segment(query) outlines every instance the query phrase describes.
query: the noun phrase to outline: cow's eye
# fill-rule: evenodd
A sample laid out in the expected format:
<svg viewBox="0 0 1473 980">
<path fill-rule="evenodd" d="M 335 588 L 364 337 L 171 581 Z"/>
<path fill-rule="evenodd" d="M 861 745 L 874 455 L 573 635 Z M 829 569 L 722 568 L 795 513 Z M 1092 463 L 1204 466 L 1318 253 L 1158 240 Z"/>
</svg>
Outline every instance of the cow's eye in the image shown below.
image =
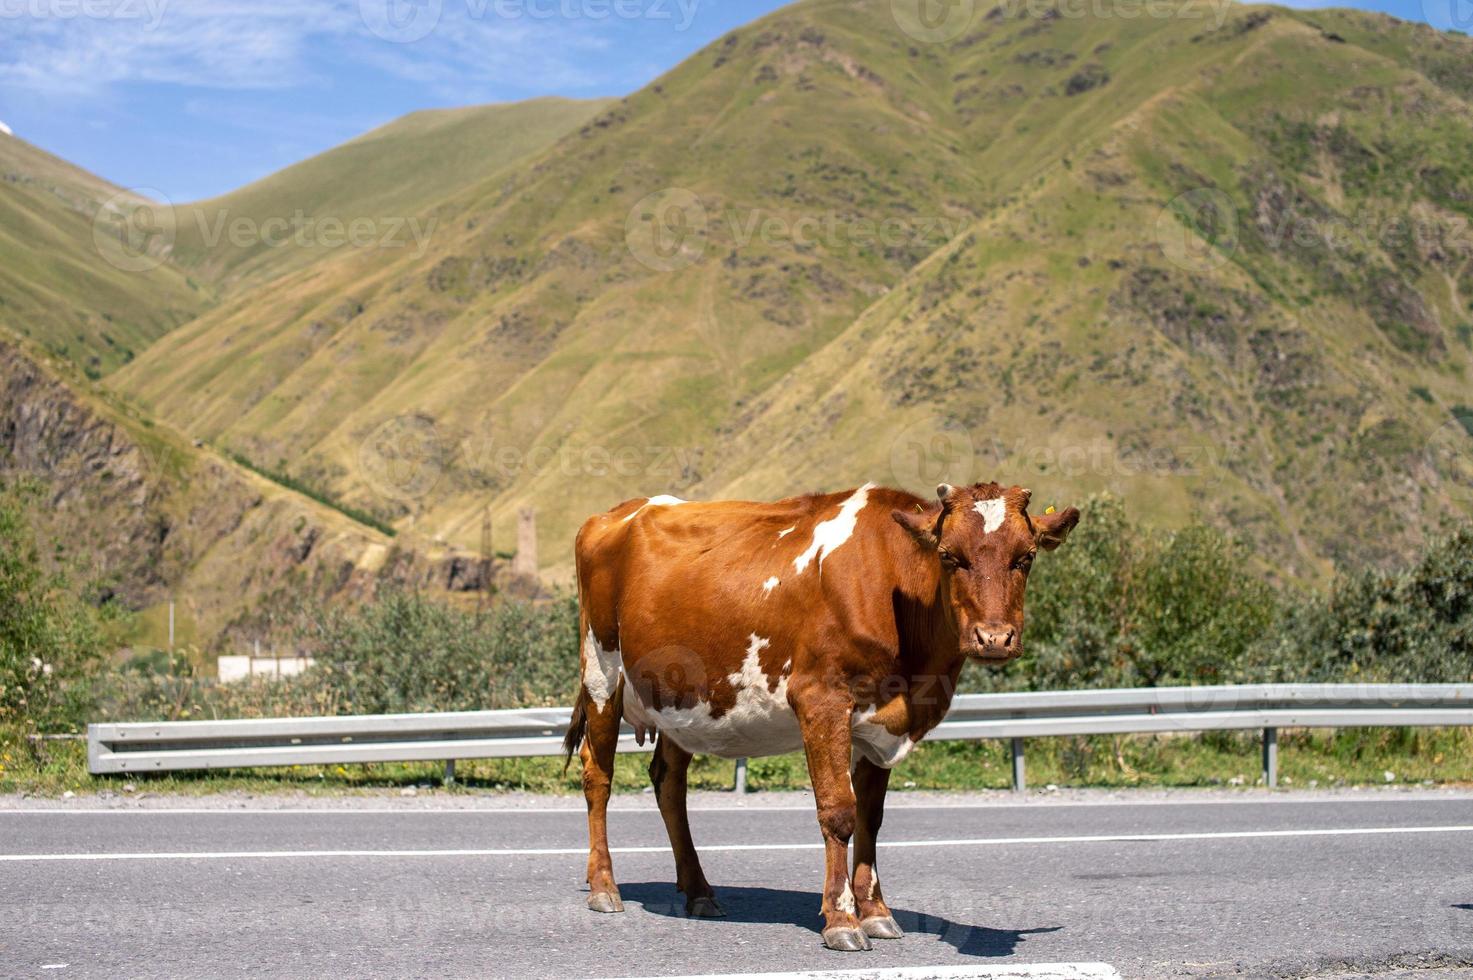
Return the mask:
<svg viewBox="0 0 1473 980">
<path fill-rule="evenodd" d="M 1034 559 L 1034 554 L 1030 552 L 1021 556 L 1013 562 L 1013 567 L 1017 570 L 1026 572 L 1030 569 Z"/>
<path fill-rule="evenodd" d="M 942 548 L 939 553 L 941 561 L 950 568 L 966 567 L 966 563 L 961 557 L 947 549 Z"/>
</svg>

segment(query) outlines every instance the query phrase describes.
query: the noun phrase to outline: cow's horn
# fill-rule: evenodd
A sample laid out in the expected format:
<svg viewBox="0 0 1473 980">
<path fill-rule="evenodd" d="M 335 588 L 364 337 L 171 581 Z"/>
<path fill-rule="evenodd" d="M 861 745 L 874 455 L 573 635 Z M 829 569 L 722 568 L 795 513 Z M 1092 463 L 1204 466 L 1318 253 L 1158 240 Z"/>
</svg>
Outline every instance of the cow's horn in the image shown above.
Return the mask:
<svg viewBox="0 0 1473 980">
<path fill-rule="evenodd" d="M 951 493 L 953 489 L 952 486 L 946 483 L 939 483 L 936 488 L 936 492 L 939 499 L 945 500 Z"/>
</svg>

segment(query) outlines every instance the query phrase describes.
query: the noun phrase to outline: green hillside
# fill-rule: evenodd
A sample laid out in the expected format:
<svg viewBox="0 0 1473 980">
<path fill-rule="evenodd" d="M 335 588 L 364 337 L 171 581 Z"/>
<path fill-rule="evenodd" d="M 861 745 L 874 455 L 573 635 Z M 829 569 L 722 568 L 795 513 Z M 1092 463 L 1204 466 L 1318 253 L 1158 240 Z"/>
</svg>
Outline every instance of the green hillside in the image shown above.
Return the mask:
<svg viewBox="0 0 1473 980">
<path fill-rule="evenodd" d="M 547 98 L 518 103 L 415 112 L 340 146 L 224 196 L 178 207 L 174 261 L 214 279 L 264 281 L 344 249 L 412 251 L 435 227 L 427 222 L 410 226 L 422 213 L 466 187 L 475 185 L 583 124 L 606 103 Z M 364 230 L 356 245 L 350 240 L 354 221 Z M 329 222 L 341 224 L 343 231 L 336 234 Z"/>
<path fill-rule="evenodd" d="M 206 306 L 206 299 L 179 271 L 157 265 L 146 251 L 128 250 L 125 241 L 146 248 L 151 215 L 149 204 L 13 136 L 0 134 L 0 330 L 28 338 L 98 377 L 128 361 L 172 327 L 191 318 Z"/>
<path fill-rule="evenodd" d="M 986 7 L 949 40 L 927 44 L 899 30 L 884 0 L 807 0 L 731 34 L 524 162 L 459 190 L 430 211 L 437 229 L 422 254 L 359 249 L 244 291 L 163 340 L 115 377 L 117 387 L 183 428 L 329 488 L 344 499 L 432 535 L 473 546 L 489 504 L 499 540 L 510 540 L 516 507 L 539 508 L 549 563 L 563 565 L 572 531 L 585 514 L 637 493 L 769 496 L 872 479 L 920 487 L 941 475 L 1028 480 L 1056 499 L 1113 489 L 1144 519 L 1173 526 L 1200 517 L 1248 536 L 1265 564 L 1290 577 L 1320 578 L 1334 561 L 1383 561 L 1412 549 L 1441 515 L 1471 508 L 1473 442 L 1455 418 L 1467 403 L 1473 287 L 1473 41 L 1369 14 L 1184 4 L 1173 17 L 1083 17 Z M 408 432 L 420 479 L 387 486 L 370 463 Z"/>
<path fill-rule="evenodd" d="M 166 602 L 177 598 L 181 642 L 229 645 L 231 633 L 255 624 L 259 603 L 281 594 L 368 599 L 383 580 L 435 591 L 471 591 L 484 571 L 477 560 L 411 533 L 389 539 L 326 493 L 302 493 L 236 463 L 93 383 L 171 330 L 244 290 L 251 271 L 271 279 L 271 263 L 299 270 L 336 254 L 310 254 L 291 246 L 260 255 L 223 248 L 207 256 L 191 253 L 194 211 L 167 208 L 119 189 L 14 137 L 0 136 L 0 478 L 23 477 L 44 486 L 47 504 L 38 520 L 49 554 L 66 563 L 80 562 L 82 579 L 134 612 L 131 641 L 162 644 Z M 426 207 L 461 184 L 483 178 L 581 123 L 599 105 L 547 101 L 417 114 L 218 201 L 220 212 L 256 221 L 300 207 L 348 221 L 355 214 L 391 214 Z M 260 472 L 279 473 L 274 460 L 255 460 Z M 410 166 L 415 146 L 430 155 L 422 165 Z"/>
<path fill-rule="evenodd" d="M 82 366 L 95 378 L 124 364 L 167 332 L 253 284 L 353 251 L 417 251 L 435 229 L 418 215 L 463 187 L 483 180 L 587 121 L 604 103 L 543 99 L 530 102 L 415 113 L 221 198 L 175 207 L 163 206 L 112 185 L 13 136 L 0 134 L 0 326 Z"/>
</svg>

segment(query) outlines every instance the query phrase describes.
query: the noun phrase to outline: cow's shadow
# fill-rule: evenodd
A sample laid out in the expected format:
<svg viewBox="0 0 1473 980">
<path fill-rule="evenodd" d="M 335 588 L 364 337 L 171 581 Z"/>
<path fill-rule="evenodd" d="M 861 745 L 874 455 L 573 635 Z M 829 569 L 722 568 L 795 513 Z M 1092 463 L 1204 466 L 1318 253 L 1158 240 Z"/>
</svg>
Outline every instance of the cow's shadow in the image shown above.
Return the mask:
<svg viewBox="0 0 1473 980">
<path fill-rule="evenodd" d="M 788 924 L 817 932 L 822 920 L 818 913 L 819 895 L 815 892 L 740 886 L 716 886 L 717 898 L 726 912 L 725 921 L 770 924 Z M 1058 931 L 1061 925 L 1019 930 L 1005 930 L 956 922 L 937 915 L 892 908 L 894 917 L 907 934 L 932 935 L 951 945 L 962 955 L 981 957 L 1004 957 L 1012 955 L 1027 936 Z M 683 896 L 668 882 L 635 882 L 619 884 L 621 896 L 626 903 L 637 903 L 648 913 L 686 919 Z"/>
</svg>

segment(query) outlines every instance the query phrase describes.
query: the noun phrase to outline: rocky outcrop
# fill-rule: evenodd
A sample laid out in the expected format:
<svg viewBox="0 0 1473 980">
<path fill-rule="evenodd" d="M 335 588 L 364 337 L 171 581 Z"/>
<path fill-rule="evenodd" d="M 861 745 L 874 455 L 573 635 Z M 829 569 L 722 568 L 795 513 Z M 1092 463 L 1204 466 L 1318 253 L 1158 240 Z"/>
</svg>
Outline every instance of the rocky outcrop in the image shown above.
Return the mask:
<svg viewBox="0 0 1473 980">
<path fill-rule="evenodd" d="M 140 420 L 98 394 L 76 390 L 63 377 L 16 346 L 0 341 L 0 476 L 38 483 L 45 502 L 35 517 L 48 557 L 66 568 L 100 600 L 113 600 L 136 612 L 174 599 L 196 626 L 197 638 L 207 646 L 243 623 L 259 620 L 265 607 L 285 596 L 359 601 L 371 598 L 387 581 L 432 591 L 469 592 L 484 588 L 496 570 L 478 556 L 462 552 L 443 555 L 389 538 L 332 510 L 252 474 L 177 435 Z"/>
</svg>

